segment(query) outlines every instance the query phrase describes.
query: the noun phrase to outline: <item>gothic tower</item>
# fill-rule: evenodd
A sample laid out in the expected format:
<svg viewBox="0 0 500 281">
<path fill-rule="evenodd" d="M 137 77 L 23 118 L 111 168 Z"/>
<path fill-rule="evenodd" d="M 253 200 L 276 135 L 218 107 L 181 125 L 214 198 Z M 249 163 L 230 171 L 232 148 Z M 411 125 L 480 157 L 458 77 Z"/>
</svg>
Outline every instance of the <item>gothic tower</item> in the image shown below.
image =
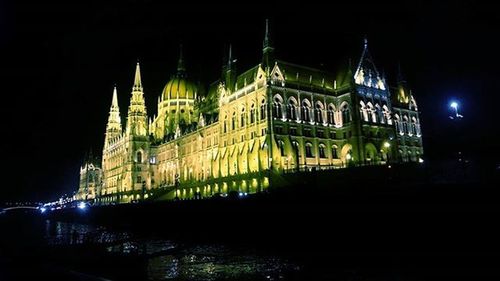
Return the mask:
<svg viewBox="0 0 500 281">
<path fill-rule="evenodd" d="M 137 62 L 134 81 L 132 89 L 132 94 L 129 107 L 126 133 L 124 137 L 126 146 L 124 163 L 125 165 L 123 181 L 123 196 L 128 195 L 125 193 L 132 191 L 138 191 L 143 193 L 149 186 L 149 162 L 148 164 L 150 145 L 148 131 L 148 120 L 144 97 L 143 88 L 141 80 L 140 66 Z M 124 197 L 119 200 L 126 200 Z"/>
<path fill-rule="evenodd" d="M 132 90 L 132 94 L 128 111 L 126 134 L 136 136 L 146 136 L 148 131 L 147 114 L 146 110 L 142 84 L 141 81 L 140 66 L 138 61 L 136 68 L 134 83 Z"/>
<path fill-rule="evenodd" d="M 263 64 L 265 69 L 269 67 L 272 67 L 274 62 L 274 48 L 271 41 L 270 37 L 269 26 L 269 22 L 267 18 L 266 20 L 265 35 L 263 42 L 263 50 L 262 48 L 263 54 Z"/>
<path fill-rule="evenodd" d="M 117 95 L 117 91 L 116 87 L 114 87 L 111 107 L 110 108 L 107 126 L 106 125 L 105 142 L 105 148 L 112 141 L 121 136 L 122 130 L 121 121 L 118 103 Z"/>
</svg>

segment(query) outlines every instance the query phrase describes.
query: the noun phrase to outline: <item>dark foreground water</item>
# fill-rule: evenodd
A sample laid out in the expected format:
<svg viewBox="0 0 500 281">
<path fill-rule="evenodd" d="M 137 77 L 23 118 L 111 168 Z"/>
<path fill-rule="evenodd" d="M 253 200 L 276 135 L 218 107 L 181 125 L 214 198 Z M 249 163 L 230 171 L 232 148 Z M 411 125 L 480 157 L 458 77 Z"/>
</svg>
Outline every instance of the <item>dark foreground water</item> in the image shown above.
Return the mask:
<svg viewBox="0 0 500 281">
<path fill-rule="evenodd" d="M 500 216 L 499 192 L 496 184 L 486 189 L 471 185 L 466 187 L 455 186 L 439 189 L 406 191 L 399 193 L 391 190 L 377 193 L 360 192 L 325 196 L 300 196 L 290 199 L 211 202 L 207 201 L 178 202 L 179 204 L 126 205 L 90 209 L 85 212 L 69 211 L 54 216 L 20 212 L 0 215 L 0 280 L 255 280 L 336 280 L 341 281 L 368 280 L 373 281 L 500 280 L 500 228 L 498 224 Z"/>
<path fill-rule="evenodd" d="M 251 277 L 257 279 L 280 280 L 293 273 L 300 270 L 299 266 L 282 257 L 271 255 L 260 254 L 254 249 L 247 247 L 230 247 L 226 245 L 202 243 L 198 244 L 179 242 L 161 238 L 138 236 L 128 232 L 118 231 L 110 231 L 105 228 L 75 223 L 58 222 L 45 220 L 46 227 L 45 238 L 49 245 L 102 245 L 107 253 L 125 256 L 138 256 L 143 258 L 145 263 L 145 274 L 148 279 L 155 280 L 170 280 L 174 279 L 189 280 L 211 280 L 232 279 L 236 280 Z"/>
<path fill-rule="evenodd" d="M 88 224 L 50 220 L 36 214 L 9 214 L 2 217 L 3 245 L 0 260 L 0 280 L 23 280 L 27 277 L 31 278 L 47 276 L 52 280 L 59 278 L 63 280 L 94 280 L 94 278 L 125 279 L 132 277 L 137 280 L 284 280 L 292 278 L 301 271 L 301 266 L 287 257 L 243 245 L 215 243 L 184 241 L 167 239 L 157 235 L 147 235 Z"/>
</svg>

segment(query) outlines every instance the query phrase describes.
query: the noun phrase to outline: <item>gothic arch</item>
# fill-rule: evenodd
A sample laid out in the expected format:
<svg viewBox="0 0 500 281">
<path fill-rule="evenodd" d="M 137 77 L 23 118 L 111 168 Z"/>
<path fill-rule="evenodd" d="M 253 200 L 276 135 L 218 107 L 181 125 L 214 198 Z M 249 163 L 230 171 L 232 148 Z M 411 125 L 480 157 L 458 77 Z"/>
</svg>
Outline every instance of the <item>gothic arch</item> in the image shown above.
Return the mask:
<svg viewBox="0 0 500 281">
<path fill-rule="evenodd" d="M 322 102 L 321 101 L 317 101 L 315 104 L 315 110 L 314 108 L 315 117 L 315 121 L 318 123 L 324 123 L 324 106 Z"/>
<path fill-rule="evenodd" d="M 298 106 L 298 103 L 294 96 L 292 96 L 288 98 L 288 116 L 289 120 L 298 120 L 297 110 Z"/>
<path fill-rule="evenodd" d="M 366 143 L 365 146 L 365 160 L 366 164 L 374 164 L 377 160 L 377 150 L 374 144 L 372 143 Z"/>
<path fill-rule="evenodd" d="M 349 103 L 345 101 L 343 103 L 342 101 L 340 108 L 341 118 L 339 123 L 342 124 L 340 125 L 346 124 L 352 121 L 351 108 Z"/>
<path fill-rule="evenodd" d="M 372 103 L 370 102 L 367 103 L 367 108 L 368 114 L 370 118 L 370 121 L 374 123 L 377 123 L 377 117 L 376 110 Z"/>
<path fill-rule="evenodd" d="M 369 121 L 367 109 L 366 104 L 361 99 L 360 104 L 360 109 L 361 115 L 363 119 L 363 121 L 367 122 Z"/>
<path fill-rule="evenodd" d="M 308 122 L 312 120 L 311 115 L 311 104 L 308 99 L 303 99 L 302 102 L 302 110 L 301 114 L 302 118 L 303 121 Z"/>
<path fill-rule="evenodd" d="M 408 115 L 405 114 L 403 117 L 403 131 L 406 135 L 407 134 L 411 135 L 411 133 L 409 129 L 409 120 Z"/>
<path fill-rule="evenodd" d="M 386 122 L 385 114 L 384 113 L 382 109 L 378 103 L 376 103 L 375 106 L 376 113 L 378 117 L 379 122 L 383 124 L 387 123 Z"/>
<path fill-rule="evenodd" d="M 333 103 L 329 103 L 331 104 L 328 104 L 327 117 L 327 123 L 332 124 L 332 125 L 335 124 L 335 115 L 336 109 Z"/>
<path fill-rule="evenodd" d="M 342 148 L 340 157 L 343 163 L 347 164 L 348 162 L 353 160 L 352 149 L 352 145 L 350 144 L 345 144 Z"/>
<path fill-rule="evenodd" d="M 384 116 L 385 114 L 386 123 L 390 125 L 392 125 L 392 121 L 390 112 L 386 104 L 383 104 L 382 108 L 383 112 Z"/>
<path fill-rule="evenodd" d="M 395 114 L 394 117 L 395 125 L 397 133 L 398 133 L 402 135 L 404 134 L 400 116 L 397 114 Z"/>
<path fill-rule="evenodd" d="M 283 114 L 283 99 L 280 94 L 276 94 L 273 98 L 273 114 L 275 118 L 280 118 L 280 119 L 284 117 Z"/>
<path fill-rule="evenodd" d="M 318 146 L 318 150 L 319 158 L 323 158 L 321 159 L 327 158 L 326 147 L 327 146 L 323 143 L 320 143 Z"/>
</svg>

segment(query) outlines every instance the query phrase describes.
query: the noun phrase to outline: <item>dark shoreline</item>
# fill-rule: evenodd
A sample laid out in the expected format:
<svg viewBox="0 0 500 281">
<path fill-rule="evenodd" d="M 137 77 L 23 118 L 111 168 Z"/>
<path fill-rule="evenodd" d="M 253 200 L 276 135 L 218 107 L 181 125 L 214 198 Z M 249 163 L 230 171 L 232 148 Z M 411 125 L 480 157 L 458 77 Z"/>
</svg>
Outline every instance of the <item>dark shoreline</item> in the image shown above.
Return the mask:
<svg viewBox="0 0 500 281">
<path fill-rule="evenodd" d="M 329 181 L 321 181 L 321 176 L 302 179 L 310 185 L 299 185 L 251 196 L 244 199 L 232 198 L 170 202 L 157 202 L 91 207 L 84 211 L 77 209 L 64 209 L 45 214 L 36 219 L 99 225 L 119 231 L 129 231 L 139 238 L 150 237 L 159 237 L 187 245 L 214 244 L 226 245 L 234 249 L 252 249 L 259 255 L 278 255 L 294 261 L 302 266 L 301 272 L 284 280 L 396 280 L 465 280 L 479 276 L 500 277 L 500 232 L 496 223 L 500 213 L 500 193 L 495 183 L 473 182 L 438 184 L 426 180 L 416 181 L 399 181 L 395 176 L 389 185 L 384 175 L 380 173 L 381 181 L 373 181 L 373 177 L 353 177 L 347 174 L 343 180 L 354 182 L 348 185 L 336 184 L 334 188 L 323 188 L 333 184 Z M 71 267 L 114 277 L 117 281 L 133 277 L 137 280 L 143 280 L 144 260 L 138 256 L 110 256 L 90 247 L 76 247 L 51 254 L 53 263 L 66 263 Z M 31 257 L 33 262 L 42 255 L 48 251 L 42 250 Z M 26 260 L 27 253 L 21 253 L 14 259 L 18 261 Z M 120 270 L 114 269 L 113 264 L 123 264 Z M 314 196 L 309 195 L 305 190 L 314 191 Z"/>
</svg>

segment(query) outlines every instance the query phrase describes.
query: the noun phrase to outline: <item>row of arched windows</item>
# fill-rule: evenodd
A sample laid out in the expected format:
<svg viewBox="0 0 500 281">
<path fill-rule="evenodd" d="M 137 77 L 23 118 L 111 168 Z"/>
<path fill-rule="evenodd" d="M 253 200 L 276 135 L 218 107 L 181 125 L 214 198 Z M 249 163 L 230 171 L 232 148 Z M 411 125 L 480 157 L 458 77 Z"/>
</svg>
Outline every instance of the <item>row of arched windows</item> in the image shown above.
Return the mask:
<svg viewBox="0 0 500 281">
<path fill-rule="evenodd" d="M 313 146 L 314 145 L 310 142 L 306 142 L 305 145 L 305 155 L 307 158 L 311 158 L 315 157 Z M 318 150 L 319 158 L 323 158 L 321 159 L 327 158 L 326 149 L 326 145 L 322 143 L 321 142 L 318 146 Z M 331 148 L 331 155 L 333 159 L 338 159 L 338 148 L 335 144 Z M 292 146 L 295 154 L 300 157 L 299 148 L 300 147 L 298 142 L 296 141 L 292 141 Z M 282 140 L 278 140 L 278 146 L 280 150 L 281 156 L 285 156 L 285 148 L 284 143 Z"/>
<path fill-rule="evenodd" d="M 395 120 L 396 131 L 400 134 L 402 135 L 406 134 L 410 136 L 414 135 L 416 136 L 420 136 L 421 134 L 420 125 L 416 117 L 414 116 L 410 118 L 406 115 L 405 114 L 401 120 L 400 116 L 396 113 L 394 118 Z"/>
<path fill-rule="evenodd" d="M 360 101 L 360 113 L 363 121 L 368 122 L 386 124 L 392 125 L 392 121 L 390 112 L 387 106 L 383 103 L 382 108 L 378 103 L 374 105 L 370 102 L 365 103 L 364 101 Z"/>
<path fill-rule="evenodd" d="M 257 120 L 263 120 L 267 117 L 266 110 L 266 103 L 264 98 L 260 105 L 260 110 L 257 110 L 254 103 L 251 104 L 250 109 L 248 115 L 245 107 L 242 107 L 238 115 L 237 111 L 233 111 L 230 122 L 230 130 L 234 130 L 240 127 L 244 127 L 248 124 L 254 124 Z M 225 115 L 223 122 L 223 133 L 227 133 L 229 128 L 228 119 L 228 115 Z M 239 114 L 239 119 L 238 117 Z"/>
<path fill-rule="evenodd" d="M 273 102 L 273 117 L 281 119 L 286 119 L 294 121 L 315 122 L 321 124 L 329 124 L 333 125 L 336 123 L 344 124 L 348 123 L 352 120 L 351 117 L 349 104 L 346 102 L 342 103 L 339 111 L 337 111 L 333 104 L 329 104 L 327 109 L 321 101 L 316 102 L 314 108 L 308 99 L 302 99 L 300 107 L 295 97 L 290 97 L 286 105 L 285 105 L 280 95 L 275 95 Z M 336 112 L 340 111 L 340 113 L 337 118 L 342 120 L 335 120 Z"/>
</svg>

